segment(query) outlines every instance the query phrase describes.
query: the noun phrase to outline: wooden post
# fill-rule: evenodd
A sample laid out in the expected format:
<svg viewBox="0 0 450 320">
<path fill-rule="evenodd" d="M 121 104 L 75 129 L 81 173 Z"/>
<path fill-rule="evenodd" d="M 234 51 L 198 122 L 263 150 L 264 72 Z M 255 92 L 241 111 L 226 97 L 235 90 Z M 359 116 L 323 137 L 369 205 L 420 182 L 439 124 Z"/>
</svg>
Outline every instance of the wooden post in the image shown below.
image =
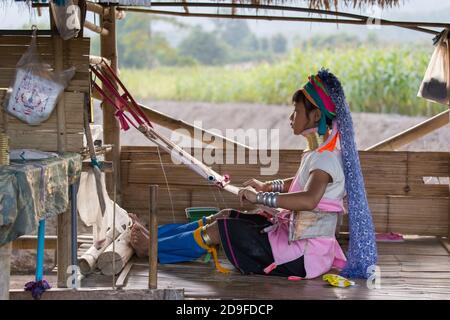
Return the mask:
<svg viewBox="0 0 450 320">
<path fill-rule="evenodd" d="M 0 247 L 0 300 L 8 300 L 9 298 L 10 271 L 10 266 L 11 246 L 11 242 Z"/>
<path fill-rule="evenodd" d="M 110 144 L 114 145 L 113 151 L 108 151 L 105 156 L 107 161 L 113 161 L 113 171 L 116 172 L 117 196 L 117 203 L 121 204 L 120 163 L 120 155 L 121 151 L 120 138 L 120 129 L 119 124 L 115 116 L 115 111 L 114 107 L 103 100 L 101 105 L 103 113 L 103 133 L 104 137 L 103 142 L 105 144 Z M 101 56 L 111 61 L 111 67 L 117 74 L 118 66 L 116 40 L 116 23 L 115 19 L 116 11 L 116 7 L 112 5 L 105 7 L 103 16 L 101 18 L 101 27 L 107 29 L 109 33 L 100 37 L 101 43 Z M 111 196 L 113 192 L 113 177 L 110 173 L 105 175 L 107 190 Z M 114 80 L 115 79 L 110 79 L 115 86 L 118 87 Z M 107 92 L 106 88 L 102 89 Z"/>
<path fill-rule="evenodd" d="M 448 192 L 449 196 L 448 201 L 448 223 L 447 238 L 447 242 L 449 246 L 446 248 L 450 248 L 450 182 L 449 180 L 448 187 Z M 450 151 L 448 154 L 448 165 L 449 163 L 448 170 L 448 175 L 450 178 Z M 450 120 L 450 112 L 449 114 L 449 122 Z M 450 253 L 450 250 L 447 249 L 449 253 Z M 450 74 L 450 72 L 448 73 Z M 450 75 L 448 76 L 450 77 Z M 450 107 L 449 108 L 450 110 Z"/>
<path fill-rule="evenodd" d="M 149 245 L 149 250 L 148 254 L 149 258 L 149 274 L 148 289 L 157 289 L 157 274 L 158 252 L 158 233 L 157 210 L 157 205 L 158 185 L 150 185 L 149 188 Z"/>
<path fill-rule="evenodd" d="M 447 92 L 449 98 L 450 96 L 450 31 L 448 35 L 449 39 L 447 41 Z M 447 245 L 448 243 L 447 249 L 450 253 L 449 246 L 450 248 L 450 180 L 449 183 L 449 191 L 448 212 L 448 218 Z M 448 176 L 450 177 L 450 151 L 449 154 L 449 172 Z M 450 104 L 449 106 L 448 120 L 450 123 Z"/>
<path fill-rule="evenodd" d="M 71 214 L 70 207 L 67 211 L 59 215 L 57 219 L 57 264 L 58 266 L 57 281 L 58 288 L 67 287 L 67 282 L 68 276 L 67 271 L 68 267 L 71 263 Z M 64 92 L 56 105 L 57 119 L 57 144 L 58 152 L 61 153 L 66 150 L 66 126 Z M 53 36 L 54 54 L 54 67 L 55 71 L 61 71 L 63 68 L 63 40 L 58 34 L 53 16 L 53 12 L 50 11 L 51 27 L 54 32 Z"/>
</svg>

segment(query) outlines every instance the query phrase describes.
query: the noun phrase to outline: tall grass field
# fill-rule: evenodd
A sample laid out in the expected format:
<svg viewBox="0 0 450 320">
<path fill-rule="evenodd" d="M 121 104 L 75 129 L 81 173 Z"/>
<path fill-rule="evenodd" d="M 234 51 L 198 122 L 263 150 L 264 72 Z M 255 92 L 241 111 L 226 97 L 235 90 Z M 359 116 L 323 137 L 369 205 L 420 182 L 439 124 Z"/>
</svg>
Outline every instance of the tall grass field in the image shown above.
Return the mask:
<svg viewBox="0 0 450 320">
<path fill-rule="evenodd" d="M 244 66 L 227 66 L 161 67 L 149 70 L 139 70 L 127 69 L 121 70 L 121 76 L 134 94 L 141 99 L 196 101 L 217 103 L 224 102 L 245 102 L 263 104 L 290 104 L 293 92 L 303 85 L 309 75 L 318 71 L 322 66 L 328 68 L 339 77 L 343 85 L 352 110 L 358 112 L 395 113 L 407 115 L 432 115 L 444 110 L 446 106 L 430 103 L 416 96 L 432 53 L 429 47 L 402 47 L 372 48 L 361 46 L 356 48 L 333 48 L 317 50 L 312 48 L 295 49 L 285 56 L 271 63 L 261 63 Z"/>
</svg>

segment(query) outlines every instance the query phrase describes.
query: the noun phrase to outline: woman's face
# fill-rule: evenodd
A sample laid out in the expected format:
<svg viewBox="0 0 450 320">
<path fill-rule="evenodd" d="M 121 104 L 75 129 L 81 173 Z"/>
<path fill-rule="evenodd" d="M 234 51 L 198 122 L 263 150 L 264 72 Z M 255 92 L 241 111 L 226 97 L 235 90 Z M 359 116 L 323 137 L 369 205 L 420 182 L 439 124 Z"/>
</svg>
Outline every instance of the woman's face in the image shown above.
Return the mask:
<svg viewBox="0 0 450 320">
<path fill-rule="evenodd" d="M 317 122 L 320 118 L 320 110 L 316 109 L 311 111 L 308 118 L 306 114 L 304 103 L 300 101 L 293 104 L 294 110 L 290 116 L 290 125 L 293 131 L 294 135 L 300 135 L 304 131 L 308 129 L 313 128 L 317 126 Z"/>
</svg>

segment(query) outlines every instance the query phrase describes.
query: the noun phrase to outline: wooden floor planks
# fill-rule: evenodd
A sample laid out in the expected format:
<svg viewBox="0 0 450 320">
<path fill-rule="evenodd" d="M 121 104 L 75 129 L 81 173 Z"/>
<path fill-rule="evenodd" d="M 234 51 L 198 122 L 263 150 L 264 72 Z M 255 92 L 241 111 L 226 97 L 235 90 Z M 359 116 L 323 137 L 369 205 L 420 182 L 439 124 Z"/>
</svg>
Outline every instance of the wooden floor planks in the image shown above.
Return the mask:
<svg viewBox="0 0 450 320">
<path fill-rule="evenodd" d="M 375 299 L 450 299 L 450 256 L 437 238 L 427 237 L 408 237 L 404 243 L 378 243 L 379 263 L 381 270 L 381 288 L 376 290 L 368 289 L 364 280 L 358 280 L 356 287 L 346 288 L 332 288 L 320 279 L 306 280 L 295 282 L 289 281 L 285 278 L 261 276 L 244 276 L 235 271 L 228 275 L 224 275 L 215 271 L 212 263 L 193 262 L 158 266 L 158 288 L 172 288 L 177 289 L 184 288 L 185 299 L 325 299 Z M 148 266 L 145 260 L 133 258 L 133 265 L 126 280 L 124 289 L 146 289 L 148 281 Z M 82 281 L 82 287 L 111 287 L 112 283 L 111 277 L 93 273 Z M 232 267 L 227 260 L 222 256 L 222 264 L 226 267 Z M 344 251 L 347 244 L 343 241 Z"/>
<path fill-rule="evenodd" d="M 185 298 L 192 299 L 359 299 L 450 299 L 450 256 L 436 238 L 429 237 L 423 238 L 411 237 L 402 243 L 378 243 L 379 265 L 381 269 L 381 289 L 369 291 L 364 280 L 357 281 L 357 286 L 344 289 L 330 287 L 320 279 L 292 282 L 284 278 L 260 276 L 242 276 L 237 271 L 229 275 L 224 275 L 215 271 L 213 265 L 199 262 L 185 263 L 170 265 L 159 265 L 158 278 L 158 286 L 164 288 L 185 288 Z M 126 283 L 127 287 L 135 289 L 139 288 L 146 289 L 147 282 L 148 268 L 144 260 L 135 260 Z M 224 265 L 230 267 L 227 261 L 222 260 Z"/>
</svg>

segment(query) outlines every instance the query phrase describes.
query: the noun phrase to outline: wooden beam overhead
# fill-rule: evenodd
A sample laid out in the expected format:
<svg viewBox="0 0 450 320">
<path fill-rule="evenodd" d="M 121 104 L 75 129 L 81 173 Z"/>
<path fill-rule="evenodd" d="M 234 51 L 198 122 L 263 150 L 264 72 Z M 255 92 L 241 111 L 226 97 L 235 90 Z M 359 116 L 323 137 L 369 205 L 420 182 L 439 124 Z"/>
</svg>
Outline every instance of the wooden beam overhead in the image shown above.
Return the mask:
<svg viewBox="0 0 450 320">
<path fill-rule="evenodd" d="M 373 17 L 366 16 L 336 11 L 308 8 L 297 7 L 278 5 L 274 5 L 231 3 L 211 3 L 201 2 L 197 3 L 163 2 L 152 3 L 152 7 L 178 7 L 182 6 L 187 7 L 210 8 L 231 8 L 233 14 L 229 15 L 225 14 L 215 14 L 199 13 L 190 13 L 180 14 L 183 16 L 211 17 L 224 18 L 239 18 L 256 19 L 256 17 L 262 17 L 259 19 L 266 20 L 297 21 L 312 22 L 319 22 L 330 23 L 370 25 Z M 239 15 L 234 14 L 236 9 L 251 9 L 296 12 L 323 15 L 331 15 L 337 17 L 343 17 L 358 20 L 345 20 L 329 19 L 305 17 L 286 17 L 288 19 L 283 19 L 284 16 L 273 16 L 273 19 L 268 15 L 255 16 Z M 408 22 L 392 21 L 384 19 L 377 19 L 376 22 L 381 25 L 388 25 L 395 26 L 432 34 L 438 34 L 438 31 L 428 29 L 419 27 L 420 26 L 443 28 L 450 26 L 450 24 L 446 23 L 418 22 Z M 130 6 L 121 6 L 117 9 L 126 11 L 154 13 L 152 9 L 138 8 Z M 173 11 L 161 11 L 167 14 L 173 13 Z M 294 20 L 299 18 L 302 20 Z"/>
</svg>

